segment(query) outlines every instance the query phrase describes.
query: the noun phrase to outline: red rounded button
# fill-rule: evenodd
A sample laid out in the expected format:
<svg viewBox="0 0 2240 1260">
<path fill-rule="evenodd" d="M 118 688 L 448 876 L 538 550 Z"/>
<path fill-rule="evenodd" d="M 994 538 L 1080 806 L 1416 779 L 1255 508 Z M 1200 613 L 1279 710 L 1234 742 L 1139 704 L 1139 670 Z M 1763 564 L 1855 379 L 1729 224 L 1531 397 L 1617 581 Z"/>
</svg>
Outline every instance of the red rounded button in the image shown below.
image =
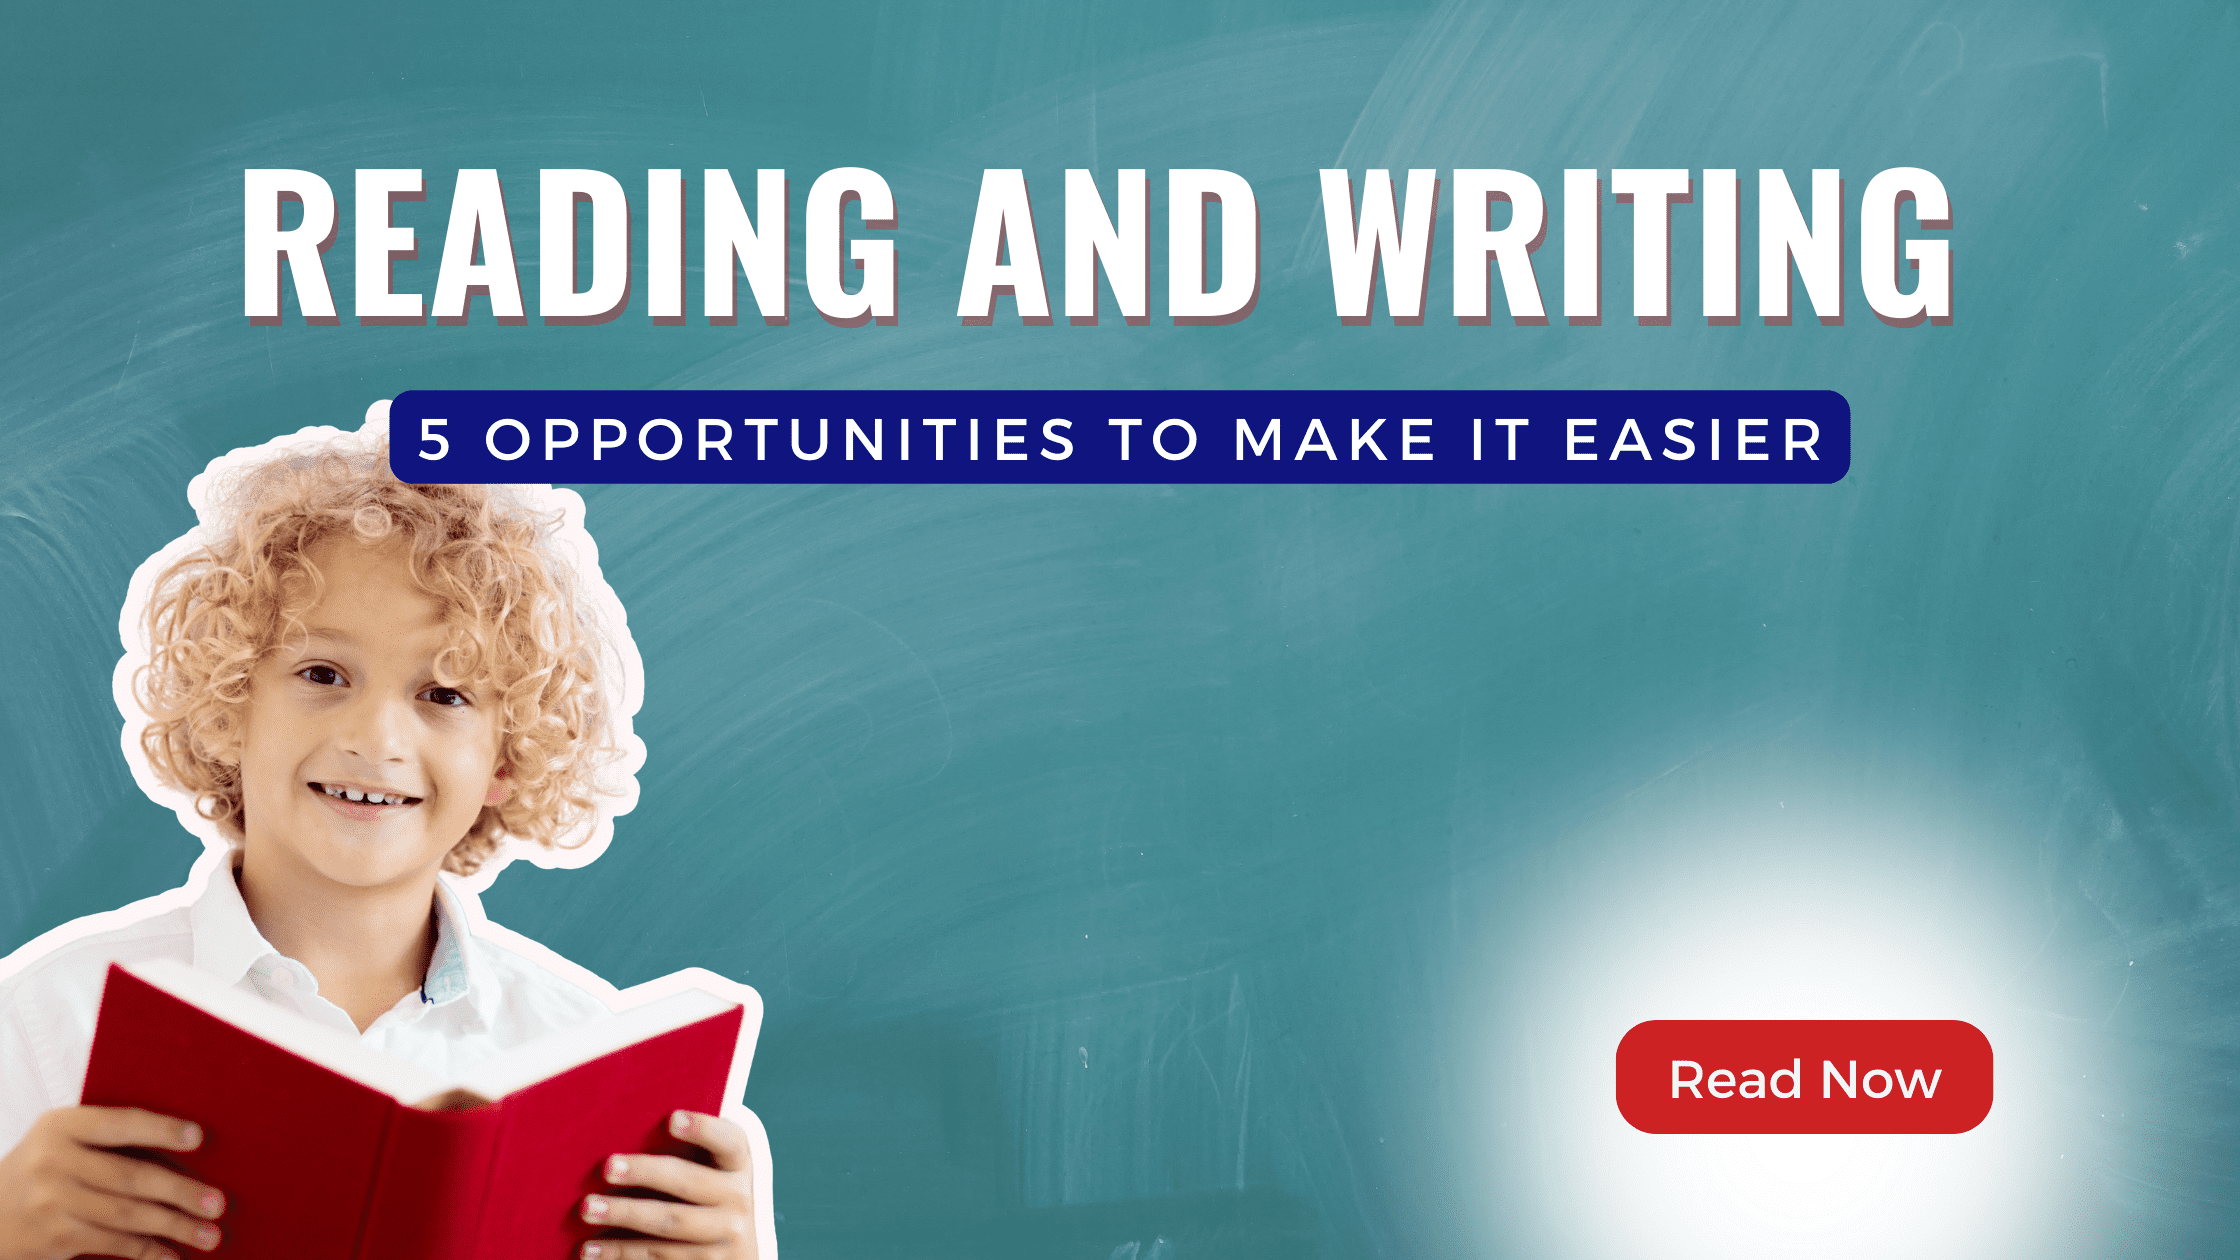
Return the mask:
<svg viewBox="0 0 2240 1260">
<path fill-rule="evenodd" d="M 1962 1133 L 1982 1122 L 1993 1102 L 1993 1051 L 1985 1035 L 1971 1024 L 1956 1020 L 1656 1020 L 1638 1024 L 1622 1038 L 1616 1053 L 1616 1098 L 1621 1113 L 1636 1129 L 1651 1133 Z"/>
</svg>

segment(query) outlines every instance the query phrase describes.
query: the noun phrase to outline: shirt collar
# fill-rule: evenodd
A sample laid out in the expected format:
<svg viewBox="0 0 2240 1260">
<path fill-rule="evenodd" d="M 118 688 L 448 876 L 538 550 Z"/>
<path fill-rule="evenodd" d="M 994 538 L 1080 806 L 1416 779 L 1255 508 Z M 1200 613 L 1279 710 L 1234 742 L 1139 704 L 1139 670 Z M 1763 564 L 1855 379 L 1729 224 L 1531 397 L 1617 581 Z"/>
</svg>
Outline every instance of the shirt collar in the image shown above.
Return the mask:
<svg viewBox="0 0 2240 1260">
<path fill-rule="evenodd" d="M 422 989 L 423 1000 L 437 1006 L 464 999 L 478 1016 L 487 1016 L 487 996 L 476 982 L 487 968 L 479 965 L 470 923 L 471 915 L 461 898 L 471 898 L 473 894 L 454 889 L 448 881 L 439 876 L 436 892 L 437 939 Z"/>
<path fill-rule="evenodd" d="M 255 964 L 268 956 L 278 956 L 278 952 L 260 933 L 245 907 L 237 882 L 240 855 L 237 849 L 229 861 L 217 864 L 208 877 L 205 889 L 189 911 L 194 967 L 230 985 L 239 983 Z"/>
<path fill-rule="evenodd" d="M 285 957 L 261 935 L 247 909 L 237 883 L 239 851 L 211 872 L 204 890 L 189 911 L 194 967 L 230 985 L 239 983 L 260 960 Z M 468 1010 L 487 1024 L 496 995 L 484 981 L 490 969 L 479 961 L 473 925 L 481 919 L 479 900 L 470 892 L 439 875 L 435 903 L 437 938 L 422 991 L 429 1005 L 444 1005 L 464 999 Z"/>
</svg>

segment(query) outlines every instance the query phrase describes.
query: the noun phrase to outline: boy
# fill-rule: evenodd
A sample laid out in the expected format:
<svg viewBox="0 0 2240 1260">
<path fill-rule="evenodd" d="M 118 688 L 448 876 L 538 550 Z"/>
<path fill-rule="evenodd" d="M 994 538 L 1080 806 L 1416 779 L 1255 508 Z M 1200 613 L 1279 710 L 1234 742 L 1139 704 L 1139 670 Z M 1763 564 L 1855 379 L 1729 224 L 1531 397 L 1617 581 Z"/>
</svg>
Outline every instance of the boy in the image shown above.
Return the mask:
<svg viewBox="0 0 2240 1260">
<path fill-rule="evenodd" d="M 192 490 L 204 527 L 144 565 L 133 592 L 144 596 L 145 664 L 118 673 L 147 719 L 127 749 L 144 786 L 168 790 L 211 847 L 181 890 L 50 932 L 0 969 L 0 1260 L 99 1255 L 176 1260 L 179 1247 L 209 1250 L 221 1239 L 224 1193 L 115 1149 L 191 1150 L 227 1119 L 76 1106 L 107 963 L 173 957 L 383 1049 L 448 1072 L 604 1013 L 611 987 L 485 921 L 463 877 L 499 864 L 508 845 L 555 857 L 572 846 L 588 860 L 634 795 L 636 663 L 573 499 L 536 488 L 402 485 L 387 471 L 385 403 L 356 435 L 313 429 L 216 462 Z M 680 1202 L 589 1195 L 583 1219 L 672 1241 L 586 1243 L 590 1260 L 775 1256 L 768 1224 L 766 1146 L 750 1113 L 732 1119 L 678 1111 L 671 1132 L 709 1151 L 714 1167 L 664 1156 L 617 1154 L 602 1171 L 609 1184 L 662 1190 Z"/>
</svg>

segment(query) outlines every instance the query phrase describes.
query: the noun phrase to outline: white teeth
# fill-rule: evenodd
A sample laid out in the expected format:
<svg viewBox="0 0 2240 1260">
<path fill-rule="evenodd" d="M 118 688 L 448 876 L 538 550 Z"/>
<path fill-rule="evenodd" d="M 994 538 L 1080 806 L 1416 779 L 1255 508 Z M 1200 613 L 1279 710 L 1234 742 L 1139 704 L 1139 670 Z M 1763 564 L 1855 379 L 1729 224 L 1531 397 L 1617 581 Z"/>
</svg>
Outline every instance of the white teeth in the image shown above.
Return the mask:
<svg viewBox="0 0 2240 1260">
<path fill-rule="evenodd" d="M 337 799 L 381 805 L 406 805 L 410 798 L 403 794 L 372 792 L 321 783 L 320 788 L 329 796 Z"/>
</svg>

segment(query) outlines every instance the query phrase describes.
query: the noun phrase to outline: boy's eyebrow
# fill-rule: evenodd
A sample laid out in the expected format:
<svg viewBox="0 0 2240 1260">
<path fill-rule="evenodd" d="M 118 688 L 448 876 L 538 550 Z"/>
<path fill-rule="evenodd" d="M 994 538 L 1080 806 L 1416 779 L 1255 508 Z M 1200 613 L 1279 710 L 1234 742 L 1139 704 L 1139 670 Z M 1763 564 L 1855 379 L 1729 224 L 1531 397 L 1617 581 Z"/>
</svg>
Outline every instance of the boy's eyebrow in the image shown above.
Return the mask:
<svg viewBox="0 0 2240 1260">
<path fill-rule="evenodd" d="M 345 631 L 327 627 L 313 626 L 306 629 L 307 638 L 324 639 L 354 646 L 357 642 L 354 637 Z"/>
</svg>

